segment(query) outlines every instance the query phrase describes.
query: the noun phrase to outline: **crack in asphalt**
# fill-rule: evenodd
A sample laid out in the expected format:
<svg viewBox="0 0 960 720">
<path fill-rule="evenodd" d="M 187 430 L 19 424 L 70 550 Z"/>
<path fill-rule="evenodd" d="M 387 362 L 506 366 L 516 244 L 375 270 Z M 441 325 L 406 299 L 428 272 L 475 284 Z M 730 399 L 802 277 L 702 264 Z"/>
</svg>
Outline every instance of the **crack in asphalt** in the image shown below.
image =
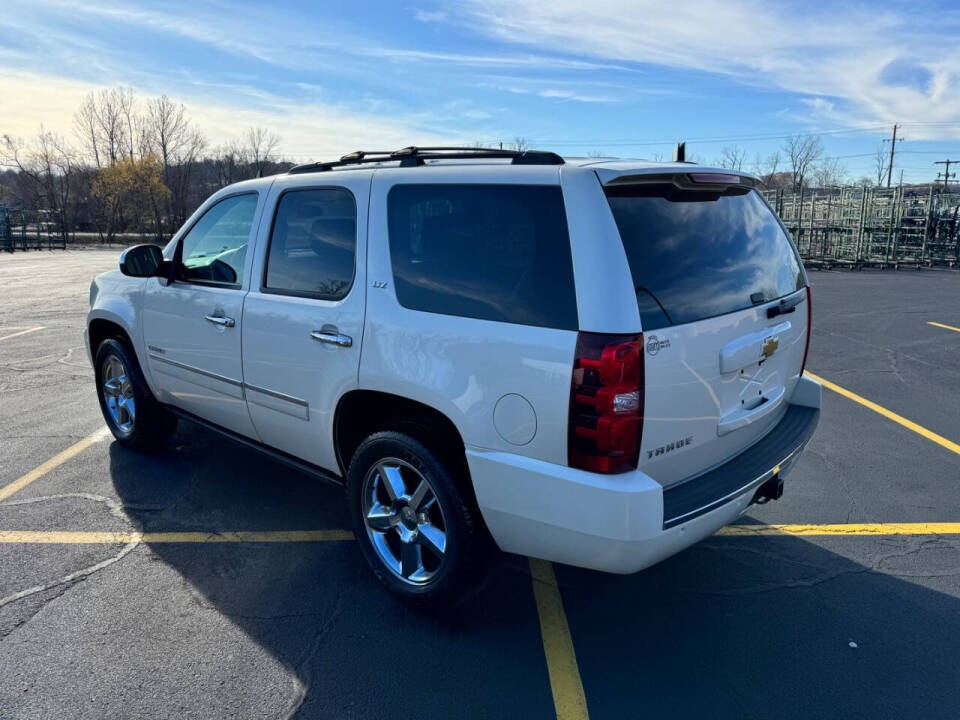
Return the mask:
<svg viewBox="0 0 960 720">
<path fill-rule="evenodd" d="M 328 618 L 315 634 L 310 650 L 302 660 L 291 667 L 294 693 L 285 710 L 278 716 L 284 720 L 290 720 L 295 717 L 303 706 L 308 696 L 310 688 L 309 680 L 300 678 L 307 678 L 309 669 L 312 662 L 341 612 L 343 594 L 339 593 Z"/>
<path fill-rule="evenodd" d="M 102 561 L 75 571 L 49 582 L 24 589 L 4 597 L 0 598 L 0 608 L 17 601 L 65 585 L 64 591 L 74 584 L 117 562 L 142 543 L 139 539 L 126 544 L 118 553 Z M 81 499 L 105 504 L 113 516 L 123 521 L 132 528 L 132 522 L 119 502 L 111 498 L 94 494 L 78 492 L 79 493 L 66 493 L 22 499 L 0 503 L 0 509 L 27 505 L 54 500 L 71 499 Z M 61 594 L 48 598 L 37 612 Z M 36 615 L 36 611 L 31 617 L 15 626 L 14 630 L 22 626 Z"/>
</svg>

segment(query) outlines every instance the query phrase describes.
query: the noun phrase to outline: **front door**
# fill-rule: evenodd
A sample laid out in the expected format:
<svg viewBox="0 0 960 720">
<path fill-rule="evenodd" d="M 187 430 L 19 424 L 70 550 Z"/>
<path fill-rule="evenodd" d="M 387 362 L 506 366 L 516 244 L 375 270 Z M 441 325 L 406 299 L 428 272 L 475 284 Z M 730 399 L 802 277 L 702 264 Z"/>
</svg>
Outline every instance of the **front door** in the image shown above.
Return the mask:
<svg viewBox="0 0 960 720">
<path fill-rule="evenodd" d="M 272 214 L 272 222 L 262 222 L 255 267 L 261 268 L 245 301 L 243 344 L 244 382 L 249 412 L 261 441 L 325 469 L 335 470 L 337 466 L 333 443 L 333 419 L 338 399 L 357 385 L 364 314 L 366 223 L 370 179 L 346 174 L 325 177 L 323 186 L 303 187 L 303 179 L 295 176 L 277 179 L 271 190 L 264 212 Z"/>
<path fill-rule="evenodd" d="M 161 401 L 174 405 L 228 429 L 250 437 L 256 437 L 244 400 L 240 339 L 249 243 L 253 239 L 257 214 L 258 193 L 245 193 L 226 197 L 210 206 L 181 239 L 175 251 L 175 281 L 168 283 L 155 278 L 148 281 L 144 295 L 142 322 L 150 369 Z"/>
</svg>

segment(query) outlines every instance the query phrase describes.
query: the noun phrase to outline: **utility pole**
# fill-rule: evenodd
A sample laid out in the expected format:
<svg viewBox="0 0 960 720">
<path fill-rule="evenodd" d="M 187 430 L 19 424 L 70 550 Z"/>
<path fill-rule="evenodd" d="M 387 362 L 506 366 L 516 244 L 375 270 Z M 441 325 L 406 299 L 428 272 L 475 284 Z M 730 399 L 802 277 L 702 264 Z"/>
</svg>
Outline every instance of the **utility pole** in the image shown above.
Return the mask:
<svg viewBox="0 0 960 720">
<path fill-rule="evenodd" d="M 951 174 L 949 170 L 951 164 L 956 164 L 960 163 L 960 160 L 956 160 L 946 159 L 947 160 L 934 162 L 935 165 L 944 164 L 945 166 L 945 172 L 943 173 L 944 179 L 944 191 L 948 192 L 950 177 L 955 177 L 956 173 Z M 938 172 L 938 179 L 940 174 Z"/>
<path fill-rule="evenodd" d="M 893 127 L 892 135 L 890 156 L 888 166 L 888 173 L 886 185 L 888 189 L 891 185 L 893 163 L 894 161 L 895 148 L 897 141 L 897 132 L 898 126 L 896 123 Z"/>
</svg>

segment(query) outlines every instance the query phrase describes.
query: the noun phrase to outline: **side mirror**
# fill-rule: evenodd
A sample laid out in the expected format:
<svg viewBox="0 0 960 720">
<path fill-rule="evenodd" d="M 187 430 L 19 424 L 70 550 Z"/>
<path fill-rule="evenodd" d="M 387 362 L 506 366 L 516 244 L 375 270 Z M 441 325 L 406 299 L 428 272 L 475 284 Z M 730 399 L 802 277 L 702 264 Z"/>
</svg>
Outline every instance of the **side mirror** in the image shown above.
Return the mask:
<svg viewBox="0 0 960 720">
<path fill-rule="evenodd" d="M 142 244 L 128 248 L 121 253 L 119 264 L 120 270 L 124 275 L 144 278 L 158 276 L 164 264 L 164 257 L 159 246 L 151 244 Z"/>
</svg>

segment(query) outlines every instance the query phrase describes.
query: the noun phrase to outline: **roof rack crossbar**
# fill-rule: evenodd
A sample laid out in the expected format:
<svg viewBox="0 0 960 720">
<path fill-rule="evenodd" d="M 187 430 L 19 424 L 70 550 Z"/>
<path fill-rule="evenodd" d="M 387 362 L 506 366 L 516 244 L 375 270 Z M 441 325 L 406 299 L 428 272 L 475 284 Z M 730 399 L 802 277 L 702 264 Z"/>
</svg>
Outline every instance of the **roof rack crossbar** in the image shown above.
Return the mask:
<svg viewBox="0 0 960 720">
<path fill-rule="evenodd" d="M 400 167 L 423 166 L 426 160 L 449 159 L 510 159 L 512 164 L 523 165 L 557 165 L 564 164 L 564 160 L 554 152 L 534 150 L 510 150 L 490 148 L 451 147 L 422 147 L 410 146 L 396 151 L 357 151 L 344 155 L 337 161 L 316 162 L 295 166 L 289 170 L 287 174 L 297 174 L 327 171 L 336 168 L 350 165 L 400 161 Z"/>
</svg>

